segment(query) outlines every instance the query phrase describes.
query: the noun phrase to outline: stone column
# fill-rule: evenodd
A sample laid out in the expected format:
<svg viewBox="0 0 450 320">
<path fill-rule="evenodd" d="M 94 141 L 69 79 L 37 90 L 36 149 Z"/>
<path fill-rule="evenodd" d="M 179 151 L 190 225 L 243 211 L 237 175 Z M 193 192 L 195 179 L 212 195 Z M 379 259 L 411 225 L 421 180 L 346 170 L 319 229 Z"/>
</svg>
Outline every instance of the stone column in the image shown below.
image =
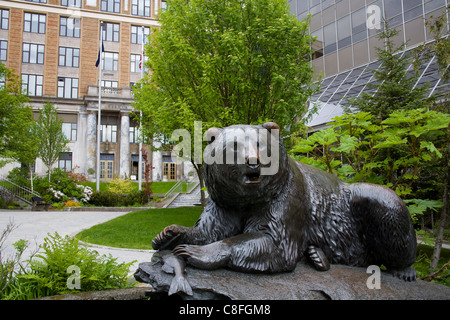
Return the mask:
<svg viewBox="0 0 450 320">
<path fill-rule="evenodd" d="M 154 168 L 152 171 L 153 181 L 162 181 L 163 176 L 162 175 L 162 152 L 160 151 L 154 151 L 152 154 L 152 165 Z M 156 138 L 157 139 L 153 139 L 153 146 L 156 148 L 161 148 L 161 142 Z"/>
<path fill-rule="evenodd" d="M 97 170 L 96 166 L 96 162 L 97 136 L 96 138 L 97 132 L 97 114 L 90 112 L 92 113 L 88 113 L 87 120 L 87 138 L 86 149 L 87 147 L 86 156 L 86 170 L 88 174 L 88 177 L 92 179 L 97 176 L 94 174 L 89 174 L 90 169 Z"/>
<path fill-rule="evenodd" d="M 120 141 L 120 146 L 119 169 L 119 173 L 121 178 L 129 178 L 130 174 L 130 150 L 129 133 L 130 121 L 128 113 L 121 113 L 121 118 Z"/>
<path fill-rule="evenodd" d="M 88 164 L 87 163 L 87 141 L 88 123 L 87 125 L 88 114 L 84 106 L 79 112 L 78 124 L 77 129 L 77 140 L 75 144 L 76 147 L 73 162 L 80 167 L 80 173 L 87 175 Z"/>
</svg>

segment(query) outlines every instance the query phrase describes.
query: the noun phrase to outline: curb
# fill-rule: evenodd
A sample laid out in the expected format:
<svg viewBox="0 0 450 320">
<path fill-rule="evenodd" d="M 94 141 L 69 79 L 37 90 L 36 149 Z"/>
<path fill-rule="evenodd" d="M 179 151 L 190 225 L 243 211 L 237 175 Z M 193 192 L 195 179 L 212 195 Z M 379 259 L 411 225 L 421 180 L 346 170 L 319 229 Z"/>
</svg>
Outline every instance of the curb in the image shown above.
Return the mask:
<svg viewBox="0 0 450 320">
<path fill-rule="evenodd" d="M 67 207 L 62 211 L 75 212 L 79 211 L 78 212 L 82 211 L 87 212 L 91 212 L 96 211 L 101 212 L 105 212 L 109 211 L 114 212 L 128 212 L 145 210 L 152 209 L 156 209 L 156 207 Z"/>
</svg>

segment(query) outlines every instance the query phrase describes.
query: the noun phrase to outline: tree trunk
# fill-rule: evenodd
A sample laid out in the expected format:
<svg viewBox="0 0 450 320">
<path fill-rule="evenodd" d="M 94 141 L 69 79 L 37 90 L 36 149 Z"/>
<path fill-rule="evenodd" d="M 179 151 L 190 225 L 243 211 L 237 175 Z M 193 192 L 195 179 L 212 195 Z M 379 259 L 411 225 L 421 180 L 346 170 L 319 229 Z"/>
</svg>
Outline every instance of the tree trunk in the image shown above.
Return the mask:
<svg viewBox="0 0 450 320">
<path fill-rule="evenodd" d="M 430 274 L 437 268 L 442 246 L 443 239 L 444 235 L 444 231 L 447 219 L 448 213 L 448 203 L 449 189 L 448 189 L 450 182 L 450 166 L 449 161 L 450 147 L 449 143 L 445 157 L 446 159 L 447 166 L 445 183 L 444 184 L 443 207 L 437 237 L 435 241 L 435 245 L 433 253 L 431 260 L 429 271 Z"/>
<path fill-rule="evenodd" d="M 34 192 L 33 177 L 33 165 L 31 164 L 29 164 L 28 167 L 30 171 L 30 175 L 31 187 L 31 191 Z"/>
<path fill-rule="evenodd" d="M 191 163 L 192 163 L 197 173 L 199 179 L 200 185 L 201 203 L 202 211 L 205 207 L 206 203 L 204 187 L 204 182 L 203 175 L 202 164 L 199 165 L 199 164 L 194 163 L 193 159 L 191 159 Z"/>
</svg>

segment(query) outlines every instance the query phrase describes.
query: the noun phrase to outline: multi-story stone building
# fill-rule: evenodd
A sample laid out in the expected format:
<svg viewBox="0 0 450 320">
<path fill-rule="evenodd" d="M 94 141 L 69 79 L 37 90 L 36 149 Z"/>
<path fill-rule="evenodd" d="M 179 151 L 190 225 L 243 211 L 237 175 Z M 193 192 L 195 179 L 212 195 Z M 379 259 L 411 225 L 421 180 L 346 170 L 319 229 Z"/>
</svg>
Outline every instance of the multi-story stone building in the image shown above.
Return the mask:
<svg viewBox="0 0 450 320">
<path fill-rule="evenodd" d="M 97 126 L 99 87 L 99 69 L 96 65 L 100 45 L 100 28 L 103 23 L 104 49 L 101 76 L 102 82 L 100 166 L 100 179 L 105 180 L 118 176 L 138 179 L 139 147 L 138 138 L 138 124 L 135 119 L 132 104 L 133 99 L 131 86 L 141 79 L 141 68 L 142 34 L 149 35 L 151 28 L 159 26 L 156 18 L 159 11 L 165 8 L 165 0 L 0 0 L 0 61 L 21 76 L 23 89 L 27 91 L 37 120 L 39 110 L 47 101 L 52 103 L 58 108 L 58 114 L 63 123 L 63 130 L 69 139 L 69 151 L 60 155 L 58 166 L 65 170 L 73 169 L 95 179 L 97 151 Z M 154 167 L 153 180 L 176 180 L 184 175 L 183 167 L 176 164 L 170 153 L 158 152 L 149 152 Z M 35 169 L 38 174 L 44 174 L 47 169 L 38 158 Z M 2 169 L 4 173 L 11 169 L 10 165 Z"/>
<path fill-rule="evenodd" d="M 401 54 L 407 53 L 422 43 L 433 41 L 433 36 L 425 24 L 425 20 L 441 15 L 450 3 L 448 0 L 288 0 L 291 11 L 298 19 L 303 19 L 310 15 L 310 31 L 312 36 L 316 37 L 313 47 L 314 53 L 312 59 L 312 64 L 315 70 L 316 77 L 322 76 L 322 86 L 318 94 L 311 100 L 320 104 L 319 111 L 308 124 L 315 130 L 319 130 L 334 117 L 343 114 L 342 105 L 346 105 L 346 98 L 358 95 L 369 88 L 366 84 L 374 81 L 373 72 L 380 65 L 375 48 L 384 46 L 377 36 L 380 30 L 380 23 L 383 18 L 388 19 L 390 27 L 396 28 L 399 32 L 395 40 L 397 45 L 405 42 L 406 46 Z M 429 82 L 430 94 L 448 91 L 449 86 L 441 81 L 437 69 L 436 58 L 432 56 L 420 67 L 420 76 L 416 85 L 420 85 L 425 82 Z M 414 70 L 411 65 L 410 72 Z"/>
</svg>

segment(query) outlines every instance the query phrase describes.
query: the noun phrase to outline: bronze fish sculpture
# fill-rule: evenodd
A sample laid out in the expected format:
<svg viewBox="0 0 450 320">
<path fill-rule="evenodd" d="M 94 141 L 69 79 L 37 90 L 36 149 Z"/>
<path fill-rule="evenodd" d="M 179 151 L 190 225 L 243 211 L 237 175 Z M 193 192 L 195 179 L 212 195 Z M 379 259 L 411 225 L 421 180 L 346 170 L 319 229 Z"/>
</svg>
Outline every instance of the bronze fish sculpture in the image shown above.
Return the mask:
<svg viewBox="0 0 450 320">
<path fill-rule="evenodd" d="M 192 296 L 193 295 L 191 286 L 190 285 L 185 277 L 185 261 L 180 257 L 174 254 L 169 250 L 158 251 L 163 264 L 162 269 L 165 273 L 174 274 L 174 277 L 171 283 L 170 288 L 168 294 L 169 296 L 173 294 L 177 293 L 181 291 L 188 295 Z"/>
</svg>

